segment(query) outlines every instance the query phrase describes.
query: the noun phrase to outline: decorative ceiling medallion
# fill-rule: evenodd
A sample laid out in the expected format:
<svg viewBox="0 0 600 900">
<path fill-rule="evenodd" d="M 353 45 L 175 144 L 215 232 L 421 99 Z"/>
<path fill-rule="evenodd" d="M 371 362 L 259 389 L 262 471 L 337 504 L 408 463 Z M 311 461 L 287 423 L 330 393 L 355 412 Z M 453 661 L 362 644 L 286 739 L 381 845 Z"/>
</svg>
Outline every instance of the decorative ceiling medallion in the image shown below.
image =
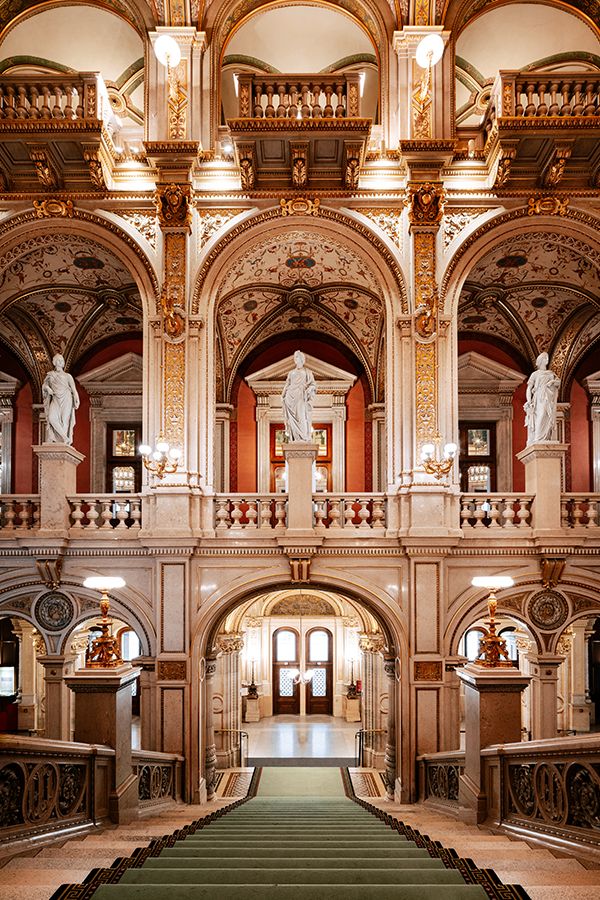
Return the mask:
<svg viewBox="0 0 600 900">
<path fill-rule="evenodd" d="M 540 629 L 552 631 L 562 626 L 568 617 L 569 610 L 567 602 L 562 595 L 557 592 L 550 590 L 544 590 L 534 595 L 529 601 L 527 608 L 527 615 L 531 622 Z"/>
<path fill-rule="evenodd" d="M 34 614 L 37 621 L 44 629 L 51 631 L 59 631 L 67 627 L 74 617 L 74 606 L 72 601 L 63 593 L 56 591 L 50 591 L 39 598 L 35 605 Z"/>
</svg>

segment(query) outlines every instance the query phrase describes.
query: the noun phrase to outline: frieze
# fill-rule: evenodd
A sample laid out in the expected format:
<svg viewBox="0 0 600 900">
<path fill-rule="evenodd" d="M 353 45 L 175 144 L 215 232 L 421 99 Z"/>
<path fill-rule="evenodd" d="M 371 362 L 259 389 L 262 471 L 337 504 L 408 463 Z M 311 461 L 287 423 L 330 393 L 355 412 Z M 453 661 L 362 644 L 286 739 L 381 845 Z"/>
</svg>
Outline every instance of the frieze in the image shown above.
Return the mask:
<svg viewBox="0 0 600 900">
<path fill-rule="evenodd" d="M 442 681 L 442 661 L 414 661 L 414 681 Z"/>
<path fill-rule="evenodd" d="M 329 602 L 322 598 L 303 595 L 292 595 L 276 602 L 270 612 L 270 616 L 284 616 L 288 615 L 293 616 L 336 616 L 336 611 Z"/>
<path fill-rule="evenodd" d="M 158 660 L 157 675 L 159 681 L 185 681 L 187 676 L 187 664 L 185 660 L 178 661 L 168 660 Z"/>
</svg>

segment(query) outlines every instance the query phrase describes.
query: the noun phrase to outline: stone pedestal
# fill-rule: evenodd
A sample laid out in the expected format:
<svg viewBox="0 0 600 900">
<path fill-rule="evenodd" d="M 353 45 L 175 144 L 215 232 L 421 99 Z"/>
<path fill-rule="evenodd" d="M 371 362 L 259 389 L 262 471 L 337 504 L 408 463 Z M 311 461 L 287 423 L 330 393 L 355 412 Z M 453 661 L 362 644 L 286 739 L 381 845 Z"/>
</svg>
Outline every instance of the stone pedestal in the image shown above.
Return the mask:
<svg viewBox="0 0 600 900">
<path fill-rule="evenodd" d="M 557 442 L 547 442 L 530 445 L 516 455 L 525 467 L 525 493 L 536 495 L 532 508 L 532 526 L 534 533 L 541 534 L 558 533 L 561 529 L 561 475 L 565 454 L 569 445 Z"/>
<path fill-rule="evenodd" d="M 245 722 L 256 722 L 260 721 L 260 701 L 258 697 L 253 698 L 247 697 L 245 701 Z"/>
<path fill-rule="evenodd" d="M 112 821 L 121 824 L 137 819 L 138 801 L 137 773 L 132 772 L 131 715 L 131 686 L 142 670 L 127 663 L 112 669 L 82 669 L 64 680 L 75 695 L 75 729 L 74 740 L 83 743 L 108 745 L 115 750 L 114 769 L 109 804 L 109 813 Z"/>
<path fill-rule="evenodd" d="M 39 535 L 66 536 L 70 523 L 70 506 L 67 498 L 76 494 L 76 468 L 86 457 L 69 445 L 54 443 L 46 443 L 32 447 L 39 460 L 40 524 Z"/>
<path fill-rule="evenodd" d="M 479 824 L 487 818 L 487 799 L 482 767 L 481 750 L 491 745 L 521 742 L 521 694 L 531 679 L 517 670 L 506 668 L 485 668 L 472 663 L 455 671 L 465 687 L 465 769 L 459 784 L 459 818 L 469 824 Z"/>
<path fill-rule="evenodd" d="M 531 684 L 531 707 L 532 719 L 531 728 L 533 740 L 557 737 L 558 679 L 558 670 L 566 658 L 561 655 L 538 654 L 540 655 L 529 655 L 528 658 L 533 676 Z"/>
<path fill-rule="evenodd" d="M 346 721 L 350 723 L 357 722 L 361 722 L 360 698 L 356 697 L 357 698 L 348 698 L 346 701 Z"/>
<path fill-rule="evenodd" d="M 44 668 L 45 694 L 45 712 L 44 735 L 45 739 L 71 741 L 70 728 L 70 722 L 71 698 L 65 684 L 66 677 L 72 672 L 73 657 L 61 655 L 49 656 L 37 656 L 37 662 Z"/>
<path fill-rule="evenodd" d="M 294 537 L 313 536 L 313 464 L 316 458 L 318 450 L 318 445 L 306 442 L 296 442 L 282 445 L 283 453 L 287 463 L 288 495 L 287 530 L 286 535 Z"/>
</svg>

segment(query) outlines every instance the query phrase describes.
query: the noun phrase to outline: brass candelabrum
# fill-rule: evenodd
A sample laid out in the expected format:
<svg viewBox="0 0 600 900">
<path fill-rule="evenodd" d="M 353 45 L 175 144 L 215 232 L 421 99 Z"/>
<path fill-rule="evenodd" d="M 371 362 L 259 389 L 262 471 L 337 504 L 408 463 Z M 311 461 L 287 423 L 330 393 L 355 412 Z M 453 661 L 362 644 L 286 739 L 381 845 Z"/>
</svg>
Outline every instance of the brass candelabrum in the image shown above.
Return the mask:
<svg viewBox="0 0 600 900">
<path fill-rule="evenodd" d="M 487 601 L 489 618 L 485 621 L 488 631 L 481 640 L 479 646 L 479 655 L 475 662 L 478 665 L 487 668 L 512 668 L 513 665 L 506 647 L 506 641 L 496 634 L 496 625 L 495 616 L 497 605 L 497 600 L 495 594 L 495 589 L 491 589 L 490 595 Z"/>
<path fill-rule="evenodd" d="M 139 451 L 142 456 L 144 466 L 150 473 L 155 475 L 158 479 L 162 479 L 165 474 L 172 474 L 177 471 L 181 455 L 181 451 L 177 448 L 171 448 L 169 444 L 161 433 L 157 438 L 155 450 L 149 445 L 143 444 L 139 445 Z"/>
<path fill-rule="evenodd" d="M 251 683 L 248 685 L 247 698 L 252 699 L 257 699 L 259 698 L 257 686 L 255 683 L 255 663 L 254 659 L 251 659 Z"/>
<path fill-rule="evenodd" d="M 86 651 L 85 658 L 85 667 L 92 669 L 114 668 L 123 664 L 119 643 L 112 633 L 113 620 L 109 617 L 110 601 L 108 597 L 108 591 L 114 587 L 123 587 L 125 583 L 124 579 L 116 576 L 112 577 L 92 576 L 84 581 L 84 587 L 99 589 L 102 593 L 100 604 L 101 618 L 97 625 L 100 629 L 100 635 L 92 640 Z"/>
<path fill-rule="evenodd" d="M 457 451 L 457 445 L 454 443 L 446 443 L 444 447 L 444 456 L 442 460 L 438 461 L 434 458 L 435 450 L 435 446 L 431 443 L 427 443 L 422 446 L 421 451 L 421 461 L 424 469 L 428 474 L 432 474 L 438 480 L 447 475 L 453 465 Z"/>
</svg>

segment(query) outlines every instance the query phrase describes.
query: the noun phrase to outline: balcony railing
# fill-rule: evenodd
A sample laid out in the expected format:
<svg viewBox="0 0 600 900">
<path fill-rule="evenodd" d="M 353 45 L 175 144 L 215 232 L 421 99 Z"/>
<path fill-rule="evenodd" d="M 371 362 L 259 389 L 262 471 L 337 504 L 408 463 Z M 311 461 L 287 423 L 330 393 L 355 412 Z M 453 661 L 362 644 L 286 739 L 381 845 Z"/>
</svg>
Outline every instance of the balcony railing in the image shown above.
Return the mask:
<svg viewBox="0 0 600 900">
<path fill-rule="evenodd" d="M 141 808 L 152 807 L 181 800 L 183 757 L 172 754 L 146 751 L 133 751 L 132 756 L 133 765 L 138 779 L 138 800 Z"/>
<path fill-rule="evenodd" d="M 104 533 L 116 530 L 120 533 L 127 530 L 132 538 L 139 530 L 141 526 L 141 496 L 137 494 L 85 494 L 67 498 L 71 508 L 70 517 L 71 521 L 70 536 L 88 536 L 97 531 Z"/>
<path fill-rule="evenodd" d="M 344 537 L 350 532 L 361 535 L 377 532 L 384 533 L 386 525 L 386 499 L 384 494 L 375 495 L 369 494 L 331 495 L 315 494 L 313 498 L 314 508 L 314 526 L 317 533 L 326 530 L 331 537 L 334 532 L 344 530 Z"/>
<path fill-rule="evenodd" d="M 283 531 L 286 526 L 286 511 L 287 495 L 277 494 L 243 494 L 238 494 L 217 495 L 214 500 L 215 520 L 214 525 L 217 536 L 227 534 L 254 533 L 258 530 L 264 532 Z"/>
<path fill-rule="evenodd" d="M 584 529 L 597 529 L 599 524 L 599 514 L 600 494 L 576 493 L 562 494 L 561 501 L 561 523 L 563 528 Z"/>
<path fill-rule="evenodd" d="M 461 527 L 465 535 L 474 536 L 478 534 L 485 535 L 484 529 L 488 529 L 497 534 L 498 528 L 502 528 L 506 531 L 511 530 L 528 528 L 531 524 L 531 514 L 533 495 L 496 493 L 482 494 L 465 493 L 461 495 Z"/>
<path fill-rule="evenodd" d="M 253 118 L 294 119 L 319 119 L 360 118 L 360 75 L 357 71 L 346 73 L 309 75 L 305 74 L 284 75 L 240 74 L 238 78 L 239 117 L 244 119 Z"/>
<path fill-rule="evenodd" d="M 15 494 L 11 495 L 0 495 L 0 529 L 6 531 L 38 529 L 40 516 L 40 496 L 31 494 Z"/>
<path fill-rule="evenodd" d="M 112 112 L 107 91 L 102 78 L 98 73 L 78 73 L 70 75 L 58 74 L 43 76 L 0 76 L 0 122 L 8 120 L 13 122 L 107 120 L 111 118 Z"/>
</svg>

